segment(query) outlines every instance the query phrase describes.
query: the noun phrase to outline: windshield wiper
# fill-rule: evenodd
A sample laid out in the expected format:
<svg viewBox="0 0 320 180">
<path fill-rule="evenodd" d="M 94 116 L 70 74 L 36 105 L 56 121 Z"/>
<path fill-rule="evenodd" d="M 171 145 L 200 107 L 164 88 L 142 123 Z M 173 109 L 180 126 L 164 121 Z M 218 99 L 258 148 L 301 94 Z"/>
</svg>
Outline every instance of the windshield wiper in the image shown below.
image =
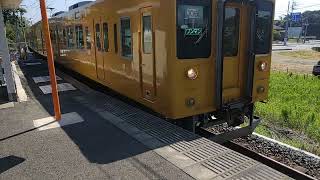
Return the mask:
<svg viewBox="0 0 320 180">
<path fill-rule="evenodd" d="M 208 23 L 207 23 L 204 30 L 196 42 L 194 42 L 195 45 L 199 44 L 204 37 L 207 36 L 208 30 Z"/>
</svg>

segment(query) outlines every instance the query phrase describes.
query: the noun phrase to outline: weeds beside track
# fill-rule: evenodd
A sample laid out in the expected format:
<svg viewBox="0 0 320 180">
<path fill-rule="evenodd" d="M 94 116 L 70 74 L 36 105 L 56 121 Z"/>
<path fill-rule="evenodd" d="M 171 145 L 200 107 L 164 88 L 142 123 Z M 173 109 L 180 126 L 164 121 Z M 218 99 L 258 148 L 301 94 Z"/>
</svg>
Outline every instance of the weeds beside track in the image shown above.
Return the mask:
<svg viewBox="0 0 320 180">
<path fill-rule="evenodd" d="M 303 75 L 280 72 L 272 72 L 271 75 L 269 97 L 268 104 L 256 103 L 256 114 L 264 119 L 263 124 L 256 130 L 261 133 L 268 135 L 269 128 L 264 128 L 276 125 L 280 127 L 289 128 L 306 135 L 306 136 L 320 144 L 320 78 L 309 75 Z M 310 150 L 307 146 L 308 144 L 296 140 L 291 142 L 286 142 L 303 149 Z M 312 149 L 313 153 L 320 154 L 320 146 Z"/>
</svg>

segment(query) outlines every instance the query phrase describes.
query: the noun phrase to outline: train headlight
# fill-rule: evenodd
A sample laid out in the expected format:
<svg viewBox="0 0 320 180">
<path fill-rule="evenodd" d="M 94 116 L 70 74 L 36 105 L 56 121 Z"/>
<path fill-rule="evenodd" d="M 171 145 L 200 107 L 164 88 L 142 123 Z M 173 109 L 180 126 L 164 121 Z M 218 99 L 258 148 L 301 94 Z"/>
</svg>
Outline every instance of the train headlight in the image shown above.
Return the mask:
<svg viewBox="0 0 320 180">
<path fill-rule="evenodd" d="M 264 61 L 263 61 L 261 62 L 260 62 L 259 66 L 259 70 L 262 71 L 267 71 L 268 67 L 268 63 Z"/>
<path fill-rule="evenodd" d="M 187 73 L 187 77 L 192 80 L 193 80 L 197 79 L 198 75 L 196 70 L 192 68 L 188 70 Z"/>
</svg>

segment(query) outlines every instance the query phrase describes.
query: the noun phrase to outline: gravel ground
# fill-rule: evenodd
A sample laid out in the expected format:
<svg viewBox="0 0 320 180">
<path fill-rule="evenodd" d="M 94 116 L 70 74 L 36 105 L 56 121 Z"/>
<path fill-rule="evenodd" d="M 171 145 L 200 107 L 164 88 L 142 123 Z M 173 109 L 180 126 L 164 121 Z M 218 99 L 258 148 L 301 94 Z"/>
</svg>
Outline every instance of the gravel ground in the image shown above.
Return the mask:
<svg viewBox="0 0 320 180">
<path fill-rule="evenodd" d="M 272 56 L 272 60 L 271 67 L 273 71 L 280 71 L 297 73 L 308 74 L 312 74 L 313 66 L 319 61 L 318 59 L 312 60 L 308 59 L 306 60 L 304 59 L 291 57 L 280 55 L 279 52 L 273 52 Z"/>
<path fill-rule="evenodd" d="M 252 136 L 245 138 L 241 138 L 234 140 L 234 142 L 243 146 L 249 149 L 262 154 L 279 162 L 285 164 L 313 177 L 320 179 L 320 160 L 313 157 L 307 155 L 302 152 L 297 151 L 280 145 L 276 143 L 272 142 L 269 141 L 253 135 Z"/>
</svg>

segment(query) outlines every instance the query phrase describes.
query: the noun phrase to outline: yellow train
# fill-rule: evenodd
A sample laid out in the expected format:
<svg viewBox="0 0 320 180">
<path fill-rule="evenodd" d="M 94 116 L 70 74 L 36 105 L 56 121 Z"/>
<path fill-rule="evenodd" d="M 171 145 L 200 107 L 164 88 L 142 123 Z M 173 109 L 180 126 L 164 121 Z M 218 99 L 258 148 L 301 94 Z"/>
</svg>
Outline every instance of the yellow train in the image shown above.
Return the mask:
<svg viewBox="0 0 320 180">
<path fill-rule="evenodd" d="M 112 89 L 152 109 L 167 118 L 178 121 L 186 127 L 193 130 L 197 127 L 205 127 L 217 124 L 226 123 L 230 126 L 237 126 L 243 124 L 245 116 L 250 119 L 250 125 L 243 131 L 247 134 L 253 131 L 259 120 L 253 116 L 254 103 L 267 100 L 269 85 L 272 39 L 272 28 L 274 14 L 275 0 L 98 0 L 93 2 L 80 2 L 70 7 L 68 12 L 60 12 L 53 15 L 50 19 L 51 38 L 54 46 L 55 62 L 64 66 Z M 30 36 L 30 47 L 39 54 L 46 55 L 40 22 L 32 26 Z"/>
</svg>

